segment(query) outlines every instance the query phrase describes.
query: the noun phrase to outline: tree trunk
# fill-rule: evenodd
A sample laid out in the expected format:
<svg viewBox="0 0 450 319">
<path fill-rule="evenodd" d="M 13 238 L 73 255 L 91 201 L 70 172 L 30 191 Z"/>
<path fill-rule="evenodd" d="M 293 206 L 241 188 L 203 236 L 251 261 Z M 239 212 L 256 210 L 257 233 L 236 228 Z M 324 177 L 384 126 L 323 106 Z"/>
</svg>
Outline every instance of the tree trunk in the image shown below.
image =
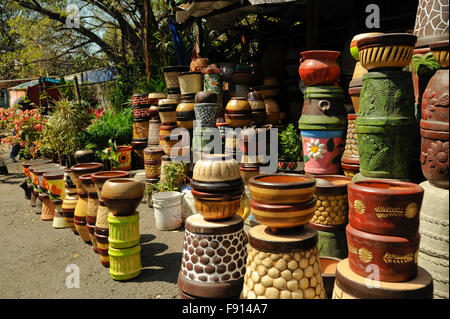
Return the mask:
<svg viewBox="0 0 450 319">
<path fill-rule="evenodd" d="M 143 26 L 143 31 L 144 35 L 143 40 L 143 49 L 146 75 L 150 84 L 151 78 L 151 59 L 150 55 L 151 45 L 151 26 L 150 21 L 152 13 L 150 13 L 152 9 L 151 7 L 150 0 L 144 0 L 143 10 L 144 12 L 143 19 L 144 17 Z"/>
</svg>

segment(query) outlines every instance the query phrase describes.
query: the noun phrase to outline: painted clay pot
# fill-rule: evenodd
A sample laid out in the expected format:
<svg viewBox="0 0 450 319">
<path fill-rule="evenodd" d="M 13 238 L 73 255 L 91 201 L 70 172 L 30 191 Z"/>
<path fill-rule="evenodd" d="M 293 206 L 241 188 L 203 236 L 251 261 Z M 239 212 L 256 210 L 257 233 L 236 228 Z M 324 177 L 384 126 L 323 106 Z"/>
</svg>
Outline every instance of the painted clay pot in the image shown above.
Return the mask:
<svg viewBox="0 0 450 319">
<path fill-rule="evenodd" d="M 403 237 L 379 235 L 360 231 L 355 229 L 349 224 L 346 228 L 348 247 L 348 256 L 350 268 L 357 274 L 364 277 L 373 276 L 373 270 L 367 265 L 374 265 L 378 266 L 379 272 L 379 281 L 390 282 L 402 282 L 414 279 L 417 275 L 417 262 L 419 247 L 420 235 L 417 233 L 413 235 Z"/>
<path fill-rule="evenodd" d="M 36 185 L 38 194 L 48 194 L 48 185 L 44 180 L 44 174 L 48 172 L 56 172 L 54 171 L 64 172 L 64 167 L 59 165 L 51 166 L 47 166 L 43 165 L 33 169 L 34 183 Z"/>
<path fill-rule="evenodd" d="M 296 231 L 274 235 L 265 225 L 257 225 L 250 229 L 248 235 L 249 244 L 245 278 L 241 295 L 241 299 L 255 299 L 259 297 L 264 297 L 268 299 L 312 299 L 317 298 L 322 299 L 326 298 L 321 272 L 317 244 L 317 232 L 306 226 L 302 226 Z"/>
<path fill-rule="evenodd" d="M 96 239 L 94 234 L 98 208 L 98 197 L 95 186 L 94 182 L 92 181 L 91 174 L 86 174 L 79 177 L 82 184 L 82 186 L 88 195 L 86 213 L 85 219 L 86 221 L 86 227 L 89 232 L 90 240 L 93 246 L 94 253 L 98 253 Z"/>
<path fill-rule="evenodd" d="M 34 166 L 32 165 L 47 164 L 52 163 L 52 161 L 48 159 L 34 159 L 26 161 L 25 161 L 22 163 L 23 169 L 25 176 L 26 181 L 28 185 L 31 185 L 32 184 L 31 175 L 30 177 L 29 167 Z"/>
<path fill-rule="evenodd" d="M 315 130 L 338 130 L 345 129 L 347 125 L 347 114 L 344 105 L 344 92 L 341 87 L 323 86 L 307 87 L 304 94 L 304 101 L 302 110 L 302 114 L 299 120 L 299 128 L 302 130 L 306 130 L 310 129 Z"/>
<path fill-rule="evenodd" d="M 248 184 L 252 199 L 258 202 L 268 204 L 297 204 L 307 202 L 313 199 L 313 195 L 315 191 L 316 180 L 310 175 L 288 174 L 273 174 L 271 175 L 261 175 L 255 176 L 249 179 Z"/>
<path fill-rule="evenodd" d="M 416 47 L 425 47 L 434 42 L 448 40 L 449 36 L 449 3 L 436 0 L 420 0 L 418 6 L 413 34 L 418 37 L 416 44 Z"/>
<path fill-rule="evenodd" d="M 182 95 L 181 101 L 178 105 L 176 109 L 176 115 L 177 125 L 184 128 L 188 129 L 192 129 L 193 127 L 193 122 L 195 119 L 194 105 L 194 101 L 195 97 L 194 94 L 190 94 L 186 95 Z"/>
<path fill-rule="evenodd" d="M 417 233 L 419 226 L 419 217 L 424 191 L 418 184 L 397 181 L 377 180 L 371 181 L 359 181 L 348 184 L 349 222 L 353 228 L 363 231 L 381 235 L 400 236 L 411 235 Z"/>
<path fill-rule="evenodd" d="M 193 171 L 193 179 L 197 181 L 210 182 L 214 182 L 233 181 L 240 178 L 239 165 L 235 160 L 222 154 L 218 154 L 214 155 L 208 155 L 201 159 L 196 162 Z"/>
<path fill-rule="evenodd" d="M 167 94 L 167 99 L 176 101 L 176 104 L 179 104 L 181 100 L 181 93 L 179 89 L 179 88 L 177 89 L 168 89 Z"/>
<path fill-rule="evenodd" d="M 159 177 L 161 173 L 161 163 L 162 157 L 164 154 L 163 148 L 159 147 L 147 147 L 144 151 L 144 156 L 145 174 L 146 178 L 151 179 L 159 178 Z"/>
<path fill-rule="evenodd" d="M 334 285 L 335 281 L 336 269 L 337 265 L 341 260 L 341 259 L 333 257 L 327 256 L 320 256 L 320 265 L 323 283 L 324 289 L 328 299 L 331 299 Z"/>
<path fill-rule="evenodd" d="M 301 52 L 301 57 L 300 61 L 299 74 L 301 79 L 306 86 L 313 86 L 334 85 L 339 78 L 341 71 L 337 60 L 341 53 L 337 51 L 313 50 L 315 51 L 307 51 Z"/>
<path fill-rule="evenodd" d="M 60 169 L 61 167 L 59 164 L 55 163 L 48 163 L 46 164 L 41 164 L 33 165 L 28 168 L 29 174 L 33 189 L 33 193 L 37 196 L 38 196 L 40 191 L 42 194 L 42 192 L 39 188 L 39 177 L 33 172 L 36 170 L 49 169 L 47 170 L 56 169 L 54 168 Z"/>
<path fill-rule="evenodd" d="M 342 228 L 347 224 L 348 208 L 347 189 L 347 185 L 351 182 L 351 178 L 340 175 L 321 175 L 315 177 L 316 181 L 316 187 L 315 194 L 318 199 L 314 214 L 311 220 L 310 225 L 314 224 L 314 228 L 320 230 L 325 231 L 330 230 L 337 226 L 342 226 Z"/>
<path fill-rule="evenodd" d="M 364 33 L 355 35 L 352 39 L 350 45 L 350 52 L 355 61 L 359 61 L 359 51 L 357 45 L 357 41 L 363 38 L 372 36 L 381 35 L 384 33 L 374 32 L 372 33 Z"/>
<path fill-rule="evenodd" d="M 251 76 L 248 65 L 241 64 L 237 64 L 235 68 L 235 72 L 233 74 L 231 79 L 234 84 L 240 84 L 247 85 L 248 87 L 250 80 Z"/>
<path fill-rule="evenodd" d="M 55 209 L 56 207 L 50 199 L 48 195 L 49 194 L 42 193 L 40 195 L 39 193 L 39 198 L 42 203 L 41 220 L 46 221 L 53 221 L 54 217 Z"/>
<path fill-rule="evenodd" d="M 368 70 L 387 68 L 396 68 L 400 69 L 406 67 L 411 61 L 415 45 L 417 40 L 417 36 L 406 33 L 391 33 L 387 34 L 377 35 L 363 38 L 357 41 L 357 43 L 361 65 Z"/>
<path fill-rule="evenodd" d="M 149 116 L 145 118 L 133 119 L 133 139 L 146 139 L 148 138 L 149 124 Z"/>
<path fill-rule="evenodd" d="M 136 93 L 132 95 L 132 104 L 133 108 L 140 108 L 144 106 L 148 108 L 150 105 L 149 100 L 147 94 L 143 93 Z"/>
<path fill-rule="evenodd" d="M 449 110 L 449 69 L 442 69 L 437 71 L 428 83 L 423 95 L 421 109 L 422 121 L 437 122 L 432 125 L 434 130 L 448 130 Z M 433 125 L 440 125 L 436 126 Z"/>
<path fill-rule="evenodd" d="M 181 72 L 185 72 L 189 71 L 189 66 L 165 66 L 167 67 L 163 67 L 163 71 L 166 84 L 166 87 L 169 89 L 175 88 L 179 88 L 178 74 Z"/>
<path fill-rule="evenodd" d="M 43 177 L 44 179 L 42 184 L 43 184 L 44 191 L 48 194 L 49 198 L 55 206 L 55 209 L 53 218 L 53 222 L 52 227 L 59 229 L 71 227 L 66 223 L 62 214 L 62 203 L 65 196 L 65 192 L 64 177 L 65 170 L 63 169 L 57 171 L 51 171 L 44 173 Z"/>
<path fill-rule="evenodd" d="M 170 156 L 175 154 L 172 154 L 172 149 L 174 149 L 174 145 L 179 144 L 182 139 L 182 135 L 178 135 L 172 134 L 173 135 L 164 136 L 162 140 L 162 147 L 165 154 L 169 156 Z"/>
<path fill-rule="evenodd" d="M 159 116 L 163 125 L 166 125 L 171 123 L 175 123 L 177 122 L 176 117 L 176 113 L 177 105 L 174 100 L 170 100 L 166 99 L 164 100 L 160 100 L 159 103 L 158 108 Z"/>
<path fill-rule="evenodd" d="M 227 104 L 225 110 L 225 119 L 227 123 L 230 127 L 242 127 L 250 125 L 252 121 L 252 114 L 250 105 L 248 102 L 246 97 L 233 97 Z"/>
<path fill-rule="evenodd" d="M 172 131 L 173 130 L 178 127 L 176 124 L 171 124 L 173 123 L 166 125 L 161 125 L 159 129 L 159 145 L 162 146 L 163 142 L 164 136 L 170 136 L 170 135 Z"/>
<path fill-rule="evenodd" d="M 442 188 L 449 189 L 449 175 L 448 171 L 449 163 L 449 131 L 441 131 L 427 130 L 422 128 L 420 129 L 421 139 L 421 160 L 422 172 L 429 182 L 434 186 Z"/>
<path fill-rule="evenodd" d="M 85 243 L 91 244 L 91 240 L 89 231 L 87 227 L 86 217 L 87 213 L 88 205 L 88 195 L 85 193 L 80 193 L 75 209 L 74 214 L 74 224 L 77 231 L 80 236 Z"/>
<path fill-rule="evenodd" d="M 223 89 L 221 70 L 217 67 L 213 66 L 208 66 L 204 71 L 204 90 L 207 91 L 220 93 Z"/>
<path fill-rule="evenodd" d="M 203 83 L 203 76 L 201 72 L 182 72 L 178 74 L 178 77 L 181 94 L 198 93 L 196 92 L 202 91 Z"/>
<path fill-rule="evenodd" d="M 67 195 L 64 199 L 62 203 L 62 214 L 65 221 L 74 233 L 75 235 L 79 235 L 78 232 L 75 227 L 74 220 L 74 212 L 77 204 L 78 198 L 75 196 L 71 195 Z"/>
<path fill-rule="evenodd" d="M 303 147 L 304 161 L 304 170 L 306 173 L 319 174 L 335 174 L 340 173 L 341 167 L 340 168 L 341 157 L 344 147 L 343 143 L 344 139 L 345 131 L 323 131 L 301 130 L 301 134 Z"/>
<path fill-rule="evenodd" d="M 111 277 L 115 280 L 121 281 L 128 280 L 135 278 L 142 273 L 141 254 L 141 246 L 137 244 L 137 246 L 129 248 L 122 249 L 118 249 L 109 247 L 108 252 L 110 260 L 110 268 L 109 272 Z"/>
<path fill-rule="evenodd" d="M 103 170 L 104 165 L 100 163 L 90 162 L 92 163 L 87 163 L 77 164 L 73 166 L 70 168 L 72 181 L 76 184 L 77 192 L 79 194 L 85 194 L 85 192 L 82 187 L 81 183 L 79 180 L 79 176 L 86 174 L 98 172 L 102 170 Z"/>
<path fill-rule="evenodd" d="M 248 102 L 250 105 L 252 112 L 252 117 L 253 123 L 257 126 L 262 126 L 267 123 L 266 122 L 266 108 L 264 100 L 260 94 L 256 92 L 249 92 L 247 98 Z"/>
<path fill-rule="evenodd" d="M 84 163 L 88 163 L 93 161 L 95 157 L 95 154 L 93 150 L 78 150 L 80 151 L 76 151 L 74 155 L 74 158 L 77 164 Z"/>
<path fill-rule="evenodd" d="M 114 216 L 110 213 L 108 217 L 109 230 L 109 234 L 108 241 L 111 248 L 121 249 L 130 248 L 139 245 L 140 241 L 139 222 L 139 213 L 137 212 L 132 215 L 128 216 Z"/>
<path fill-rule="evenodd" d="M 136 170 L 144 169 L 144 156 L 143 151 L 147 146 L 147 142 L 148 144 L 147 138 L 142 138 L 144 139 L 133 139 L 131 143 L 133 149 L 132 158 L 132 165 L 133 169 L 138 169 Z"/>
<path fill-rule="evenodd" d="M 210 221 L 219 221 L 228 219 L 234 216 L 239 210 L 241 203 L 241 199 L 243 191 L 242 189 L 233 193 L 226 194 L 226 195 L 221 194 L 198 192 L 193 187 L 191 191 L 194 199 L 195 208 L 205 220 Z"/>
<path fill-rule="evenodd" d="M 252 177 L 260 174 L 259 164 L 257 163 L 240 163 L 239 165 L 240 173 L 241 177 L 246 185 L 248 184 L 248 180 Z"/>
<path fill-rule="evenodd" d="M 359 163 L 357 164 L 352 164 L 344 162 L 341 158 L 341 167 L 345 176 L 352 177 L 352 178 L 360 172 L 360 168 Z"/>
<path fill-rule="evenodd" d="M 149 121 L 149 129 L 148 140 L 147 144 L 150 145 L 159 145 L 160 138 L 159 140 L 160 129 L 161 123 L 159 119 L 152 119 L 150 120 Z"/>
<path fill-rule="evenodd" d="M 205 221 L 199 214 L 195 214 L 185 219 L 185 232 L 184 245 L 180 271 L 178 277 L 177 283 L 178 287 L 181 291 L 197 298 L 237 298 L 241 292 L 245 273 L 245 263 L 247 256 L 247 237 L 243 229 L 244 224 L 241 217 L 237 216 L 219 223 Z"/>
<path fill-rule="evenodd" d="M 253 199 L 250 202 L 250 210 L 256 221 L 269 227 L 273 233 L 277 233 L 279 229 L 297 227 L 306 224 L 314 215 L 314 210 L 315 212 L 317 198 L 314 196 L 312 199 L 306 202 L 295 204 L 277 204 L 275 205 L 258 202 Z"/>
<path fill-rule="evenodd" d="M 390 282 L 376 281 L 357 274 L 350 268 L 349 259 L 344 259 L 336 266 L 335 282 L 332 299 L 396 299 L 400 300 L 411 299 L 433 299 L 433 280 L 431 276 L 425 269 L 418 266 L 417 277 L 406 282 Z"/>
<path fill-rule="evenodd" d="M 118 169 L 121 170 L 131 170 L 132 158 L 131 156 L 132 152 L 132 146 L 117 146 L 117 150 L 119 154 L 119 157 L 118 162 L 119 160 Z"/>
<path fill-rule="evenodd" d="M 270 98 L 264 98 L 264 101 L 266 109 L 266 122 L 267 124 L 276 125 L 278 124 L 281 118 L 281 114 L 279 105 L 278 104 L 274 99 Z"/>
<path fill-rule="evenodd" d="M 158 105 L 159 100 L 165 99 L 167 98 L 166 94 L 162 93 L 155 92 L 153 93 L 149 93 L 148 98 L 149 103 L 153 106 Z M 149 110 L 149 115 L 150 117 L 154 117 L 154 114 L 151 114 L 150 107 Z"/>
<path fill-rule="evenodd" d="M 355 124 L 357 116 L 356 114 L 348 114 L 347 117 L 348 124 L 347 129 L 344 152 L 341 159 L 341 165 L 345 172 L 344 165 L 359 165 L 359 158 L 357 138 L 356 128 L 356 124 Z M 359 166 L 358 171 L 359 173 Z"/>
<path fill-rule="evenodd" d="M 359 79 L 355 79 L 351 81 L 349 85 L 348 94 L 350 95 L 353 107 L 356 114 L 358 113 L 359 108 L 360 96 L 362 85 L 362 80 L 361 78 Z"/>
<path fill-rule="evenodd" d="M 195 103 L 194 106 L 195 118 L 197 122 L 198 125 L 207 125 L 211 126 L 216 124 L 216 119 L 219 113 L 219 109 L 217 107 L 216 103 Z"/>
<path fill-rule="evenodd" d="M 443 41 L 438 42 L 434 42 L 430 44 L 430 49 L 435 59 L 439 64 L 442 68 L 449 68 L 449 41 L 448 39 Z"/>
<path fill-rule="evenodd" d="M 216 92 L 208 91 L 199 91 L 201 92 L 197 92 L 194 97 L 194 101 L 196 104 L 203 103 L 210 103 L 215 104 L 217 103 L 218 95 Z"/>
<path fill-rule="evenodd" d="M 143 198 L 144 190 L 143 184 L 129 178 L 114 178 L 106 181 L 103 186 L 101 193 L 102 200 L 108 208 L 110 213 L 115 216 L 129 216 L 133 214 Z"/>
</svg>

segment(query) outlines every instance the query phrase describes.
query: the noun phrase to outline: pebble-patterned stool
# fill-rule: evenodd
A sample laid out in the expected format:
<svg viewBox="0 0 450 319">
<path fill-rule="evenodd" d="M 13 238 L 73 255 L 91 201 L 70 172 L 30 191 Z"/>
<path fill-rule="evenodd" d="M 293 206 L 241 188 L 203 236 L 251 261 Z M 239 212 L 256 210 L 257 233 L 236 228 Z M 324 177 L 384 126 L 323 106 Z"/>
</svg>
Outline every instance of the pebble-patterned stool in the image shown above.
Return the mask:
<svg viewBox="0 0 450 319">
<path fill-rule="evenodd" d="M 275 235 L 265 225 L 258 225 L 249 230 L 249 249 L 244 284 L 241 296 L 242 299 L 326 299 L 320 267 L 320 261 L 317 246 L 317 231 L 305 225 L 299 228 L 286 230 Z"/>
<path fill-rule="evenodd" d="M 243 221 L 241 217 L 236 215 L 230 219 L 218 222 L 213 222 L 205 221 L 199 213 L 188 217 L 185 221 L 185 234 L 183 254 L 178 280 L 178 287 L 183 298 L 190 296 L 196 298 L 238 298 L 241 293 L 245 271 L 245 263 L 247 256 L 247 237 L 243 230 Z"/>
</svg>

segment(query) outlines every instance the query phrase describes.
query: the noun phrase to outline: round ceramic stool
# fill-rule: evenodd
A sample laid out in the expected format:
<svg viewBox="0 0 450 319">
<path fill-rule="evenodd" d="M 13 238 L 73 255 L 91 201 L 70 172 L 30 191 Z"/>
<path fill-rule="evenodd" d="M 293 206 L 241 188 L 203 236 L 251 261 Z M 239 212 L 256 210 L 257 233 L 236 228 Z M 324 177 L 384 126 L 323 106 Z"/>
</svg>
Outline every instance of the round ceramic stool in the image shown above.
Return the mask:
<svg viewBox="0 0 450 319">
<path fill-rule="evenodd" d="M 109 270 L 111 277 L 115 280 L 121 281 L 128 280 L 132 279 L 140 275 L 142 271 L 141 258 L 140 254 L 141 252 L 141 248 L 139 244 L 137 246 L 129 248 L 122 249 L 118 249 L 109 247 L 108 251 L 110 262 L 110 270 Z"/>
<path fill-rule="evenodd" d="M 64 219 L 74 233 L 75 235 L 79 235 L 74 223 L 74 213 L 76 205 L 77 205 L 78 199 L 76 196 L 67 194 L 62 203 L 62 214 Z"/>
<path fill-rule="evenodd" d="M 332 299 L 433 299 L 433 280 L 430 274 L 419 266 L 417 277 L 412 280 L 404 282 L 384 282 L 372 280 L 358 275 L 351 270 L 348 259 L 344 259 L 336 266 L 335 281 Z"/>
<path fill-rule="evenodd" d="M 268 299 L 326 299 L 326 294 L 324 289 L 317 246 L 317 231 L 307 226 L 291 229 L 275 234 L 266 225 L 259 225 L 251 228 L 248 235 L 249 239 L 249 249 L 247 261 L 247 267 L 241 299 L 255 299 L 259 297 L 264 297 Z"/>
<path fill-rule="evenodd" d="M 62 204 L 65 197 L 64 169 L 59 171 L 51 172 L 44 173 L 44 184 L 49 195 L 50 200 L 55 204 L 55 209 L 52 227 L 57 228 L 66 228 L 70 227 L 65 220 L 62 213 Z"/>
<path fill-rule="evenodd" d="M 218 222 L 205 221 L 201 215 L 196 214 L 188 217 L 185 221 L 185 234 L 183 254 L 181 265 L 181 269 L 178 276 L 178 287 L 182 295 L 185 294 L 198 298 L 237 298 L 241 293 L 245 271 L 245 261 L 247 257 L 247 238 L 243 230 L 243 221 L 241 217 L 236 215 L 230 219 Z"/>
<path fill-rule="evenodd" d="M 133 247 L 139 244 L 140 240 L 139 223 L 139 213 L 135 212 L 132 216 L 116 216 L 109 214 L 107 219 L 109 226 L 109 235 L 108 239 L 110 247 L 118 249 L 121 249 Z"/>
</svg>

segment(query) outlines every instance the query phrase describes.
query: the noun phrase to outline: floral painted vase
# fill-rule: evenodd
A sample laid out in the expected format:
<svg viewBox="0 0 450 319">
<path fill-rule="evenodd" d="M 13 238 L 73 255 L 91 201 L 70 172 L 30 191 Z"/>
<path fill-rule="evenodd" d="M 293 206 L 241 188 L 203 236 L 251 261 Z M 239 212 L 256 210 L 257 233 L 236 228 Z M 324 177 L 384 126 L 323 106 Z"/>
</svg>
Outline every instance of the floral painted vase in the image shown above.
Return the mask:
<svg viewBox="0 0 450 319">
<path fill-rule="evenodd" d="M 301 133 L 303 147 L 304 161 L 304 170 L 306 173 L 319 174 L 338 174 L 341 170 L 340 164 L 342 152 L 344 151 L 344 143 L 345 131 L 324 131 L 302 130 Z"/>
</svg>

